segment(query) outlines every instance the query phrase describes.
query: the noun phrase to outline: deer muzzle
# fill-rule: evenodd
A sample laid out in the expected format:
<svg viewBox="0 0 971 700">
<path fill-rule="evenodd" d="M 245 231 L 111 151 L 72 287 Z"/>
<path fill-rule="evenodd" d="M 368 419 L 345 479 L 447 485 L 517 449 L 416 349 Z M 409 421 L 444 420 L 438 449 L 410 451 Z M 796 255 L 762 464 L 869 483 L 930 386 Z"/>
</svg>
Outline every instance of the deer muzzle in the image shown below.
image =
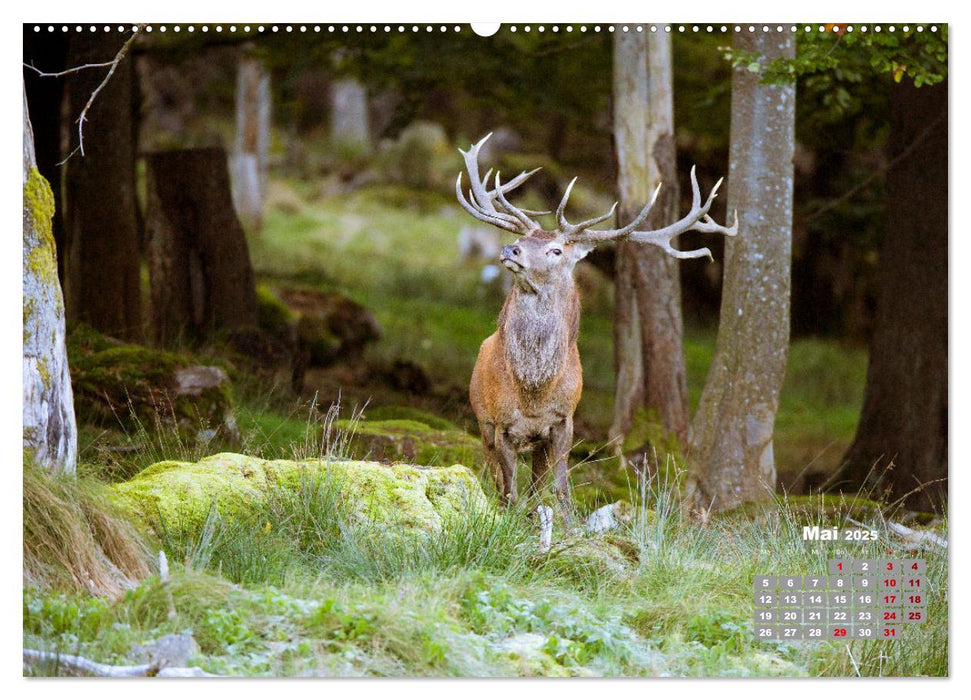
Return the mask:
<svg viewBox="0 0 971 700">
<path fill-rule="evenodd" d="M 520 262 L 522 251 L 520 247 L 515 245 L 507 245 L 502 248 L 500 256 L 500 262 L 507 268 L 514 272 L 521 270 L 525 266 Z"/>
</svg>

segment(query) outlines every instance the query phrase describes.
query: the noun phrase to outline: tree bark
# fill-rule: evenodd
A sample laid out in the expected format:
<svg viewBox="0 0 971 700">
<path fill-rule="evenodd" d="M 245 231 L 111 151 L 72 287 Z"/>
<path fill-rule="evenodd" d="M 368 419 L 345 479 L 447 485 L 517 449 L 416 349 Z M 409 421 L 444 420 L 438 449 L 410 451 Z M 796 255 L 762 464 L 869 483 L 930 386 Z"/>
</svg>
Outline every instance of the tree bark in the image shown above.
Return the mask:
<svg viewBox="0 0 971 700">
<path fill-rule="evenodd" d="M 33 135 L 24 87 L 23 133 L 23 454 L 48 470 L 73 474 L 76 468 L 77 432 L 65 342 L 65 322 L 63 298 L 57 276 L 56 250 L 52 233 L 53 195 L 48 184 L 36 167 Z"/>
<path fill-rule="evenodd" d="M 947 416 L 948 342 L 948 84 L 917 88 L 908 77 L 891 91 L 891 125 L 887 157 L 894 163 L 886 175 L 886 227 L 880 251 L 880 278 L 876 316 L 872 338 L 864 403 L 854 441 L 844 458 L 844 465 L 832 486 L 841 490 L 851 489 L 902 500 L 907 507 L 922 510 L 940 509 L 947 496 L 948 423 Z"/>
<path fill-rule="evenodd" d="M 85 321 L 101 332 L 126 339 L 138 339 L 141 331 L 139 243 L 135 187 L 135 144 L 133 122 L 134 61 L 126 57 L 118 65 L 111 79 L 99 94 L 87 113 L 83 156 L 76 152 L 66 165 L 66 196 L 65 219 L 67 244 L 65 297 L 69 319 Z M 112 60 L 126 37 L 84 32 L 70 38 L 67 64 L 75 66 Z M 94 91 L 104 78 L 107 69 L 87 69 L 71 74 L 68 79 L 69 111 L 73 120 L 79 116 Z M 77 141 L 76 128 L 70 131 L 72 145 Z"/>
<path fill-rule="evenodd" d="M 270 78 L 261 61 L 251 56 L 245 56 L 240 59 L 237 76 L 236 109 L 236 141 L 230 162 L 233 200 L 239 218 L 247 230 L 258 232 L 262 227 L 266 189 L 267 167 L 271 112 Z"/>
<path fill-rule="evenodd" d="M 733 74 L 728 210 L 739 212 L 739 235 L 726 241 L 723 292 L 716 348 L 693 425 L 685 499 L 690 508 L 721 510 L 772 496 L 777 481 L 772 444 L 775 417 L 786 367 L 789 335 L 795 100 L 795 85 L 768 85 L 760 83 L 760 75 L 741 66 Z M 735 48 L 762 54 L 761 62 L 794 57 L 795 42 L 791 34 L 742 33 L 736 34 Z"/>
<path fill-rule="evenodd" d="M 609 436 L 619 450 L 632 425 L 636 411 L 642 406 L 656 413 L 665 430 L 684 444 L 688 436 L 689 416 L 684 353 L 680 281 L 678 261 L 654 246 L 625 242 L 618 243 L 616 264 L 615 361 L 617 380 L 614 416 Z M 663 181 L 664 185 L 644 228 L 660 228 L 676 220 L 678 197 L 676 155 L 673 131 L 673 101 L 670 39 L 668 35 L 616 34 L 614 46 L 614 127 L 620 197 L 620 224 L 630 221 L 650 198 L 655 187 Z"/>
<path fill-rule="evenodd" d="M 146 221 L 155 342 L 167 346 L 187 334 L 192 339 L 204 339 L 216 330 L 257 326 L 255 282 L 244 231 L 233 210 L 226 155 L 222 149 L 209 148 L 154 153 L 147 157 L 147 188 Z"/>
</svg>

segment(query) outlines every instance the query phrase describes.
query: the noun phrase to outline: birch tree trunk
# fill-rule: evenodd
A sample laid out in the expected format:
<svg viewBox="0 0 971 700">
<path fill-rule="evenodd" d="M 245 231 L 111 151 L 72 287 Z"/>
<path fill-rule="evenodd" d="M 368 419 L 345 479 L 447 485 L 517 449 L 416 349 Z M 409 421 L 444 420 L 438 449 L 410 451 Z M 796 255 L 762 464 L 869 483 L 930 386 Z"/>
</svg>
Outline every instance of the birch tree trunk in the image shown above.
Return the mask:
<svg viewBox="0 0 971 700">
<path fill-rule="evenodd" d="M 24 90 L 23 125 L 23 442 L 24 454 L 46 469 L 56 472 L 74 473 L 76 468 L 77 433 L 72 390 L 66 354 L 64 304 L 57 274 L 56 250 L 52 232 L 54 201 L 49 185 L 37 169 L 32 130 Z"/>
<path fill-rule="evenodd" d="M 348 150 L 353 153 L 366 153 L 370 151 L 371 145 L 369 125 L 369 114 L 366 87 L 353 77 L 345 77 L 334 82 L 331 88 L 331 129 L 330 134 L 332 143 L 339 148 Z"/>
<path fill-rule="evenodd" d="M 67 244 L 65 293 L 69 319 L 85 321 L 101 332 L 125 339 L 140 339 L 141 327 L 139 251 L 135 185 L 135 135 L 133 113 L 134 61 L 129 56 L 118 64 L 112 77 L 99 94 L 87 113 L 83 158 L 79 152 L 67 162 L 65 219 Z M 83 32 L 70 38 L 67 64 L 72 66 L 111 61 L 126 38 L 108 41 L 104 33 Z M 67 84 L 72 120 L 77 117 L 106 74 L 100 68 L 72 73 Z M 77 137 L 72 129 L 72 141 Z"/>
<path fill-rule="evenodd" d="M 656 413 L 665 430 L 684 444 L 688 436 L 689 421 L 678 261 L 656 247 L 623 241 L 618 244 L 616 270 L 616 301 L 614 331 L 617 384 L 613 422 L 609 434 L 618 451 L 631 427 L 637 410 L 643 406 Z M 665 183 L 644 228 L 661 228 L 677 219 L 678 190 L 673 121 L 673 96 L 670 35 L 658 34 L 617 33 L 614 42 L 614 128 L 620 196 L 620 226 L 628 222 L 640 211 L 660 182 Z"/>
<path fill-rule="evenodd" d="M 693 425 L 686 496 L 687 505 L 698 511 L 721 510 L 772 496 L 777 481 L 773 452 L 774 423 L 786 367 L 789 336 L 795 101 L 795 85 L 762 85 L 759 75 L 742 66 L 734 70 L 732 86 L 730 166 L 727 209 L 739 212 L 739 236 L 726 240 L 723 292 L 716 348 Z M 760 61 L 794 57 L 795 39 L 788 33 L 741 33 L 735 34 L 735 48 L 762 54 Z"/>
<path fill-rule="evenodd" d="M 245 56 L 240 59 L 237 76 L 236 109 L 236 139 L 230 162 L 233 202 L 241 222 L 248 231 L 259 232 L 262 227 L 266 189 L 267 167 L 271 114 L 270 79 L 261 61 L 256 57 Z"/>
</svg>

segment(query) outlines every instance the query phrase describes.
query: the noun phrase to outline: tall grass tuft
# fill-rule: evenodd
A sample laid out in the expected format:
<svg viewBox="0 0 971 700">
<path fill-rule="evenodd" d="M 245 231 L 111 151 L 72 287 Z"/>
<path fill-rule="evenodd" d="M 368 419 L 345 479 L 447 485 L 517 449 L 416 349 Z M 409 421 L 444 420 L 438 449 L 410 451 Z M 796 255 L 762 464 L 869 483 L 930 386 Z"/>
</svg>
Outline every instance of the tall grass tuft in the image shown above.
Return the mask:
<svg viewBox="0 0 971 700">
<path fill-rule="evenodd" d="M 23 476 L 23 530 L 24 584 L 42 591 L 53 589 L 114 597 L 140 579 L 149 575 L 150 554 L 140 535 L 109 501 L 102 484 L 93 478 L 52 475 L 25 457 Z"/>
</svg>

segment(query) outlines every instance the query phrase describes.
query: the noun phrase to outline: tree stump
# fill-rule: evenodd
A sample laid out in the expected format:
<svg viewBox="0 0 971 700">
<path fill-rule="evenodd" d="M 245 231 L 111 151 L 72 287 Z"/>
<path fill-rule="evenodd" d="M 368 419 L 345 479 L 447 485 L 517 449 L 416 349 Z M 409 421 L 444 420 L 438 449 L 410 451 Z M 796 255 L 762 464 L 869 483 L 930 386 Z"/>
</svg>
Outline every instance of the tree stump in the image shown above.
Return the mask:
<svg viewBox="0 0 971 700">
<path fill-rule="evenodd" d="M 153 153 L 147 157 L 146 229 L 151 286 L 153 329 L 156 344 L 167 345 L 183 338 L 199 340 L 209 337 L 216 330 L 257 326 L 257 306 L 254 277 L 244 231 L 233 207 L 226 153 L 217 147 Z"/>
</svg>

